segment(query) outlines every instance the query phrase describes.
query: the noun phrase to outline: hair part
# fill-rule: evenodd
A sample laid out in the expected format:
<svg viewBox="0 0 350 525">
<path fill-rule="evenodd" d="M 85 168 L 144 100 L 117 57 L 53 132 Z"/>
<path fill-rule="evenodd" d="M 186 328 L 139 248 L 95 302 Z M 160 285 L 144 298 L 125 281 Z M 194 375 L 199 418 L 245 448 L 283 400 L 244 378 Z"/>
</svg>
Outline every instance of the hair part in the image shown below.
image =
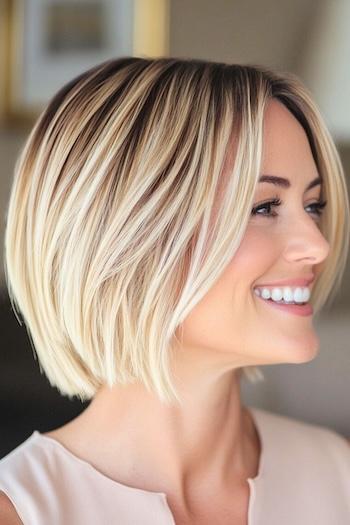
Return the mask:
<svg viewBox="0 0 350 525">
<path fill-rule="evenodd" d="M 79 75 L 60 89 L 37 120 L 17 160 L 7 213 L 5 237 L 5 274 L 12 306 L 23 318 L 42 371 L 63 395 L 79 397 L 82 401 L 91 399 L 100 387 L 139 381 L 166 402 L 181 402 L 171 376 L 171 356 L 181 342 L 175 333 L 187 315 L 217 280 L 238 249 L 249 220 L 262 159 L 263 120 L 267 102 L 273 98 L 283 103 L 299 121 L 305 130 L 320 175 L 328 205 L 319 224 L 330 245 L 330 254 L 314 287 L 311 300 L 317 311 L 337 293 L 346 264 L 349 230 L 349 205 L 344 174 L 337 150 L 322 118 L 310 95 L 298 78 L 289 73 L 277 73 L 260 66 L 217 63 L 191 59 L 123 57 L 100 64 Z M 264 377 L 259 367 L 243 367 L 237 372 L 253 382 Z M 237 145 L 234 159 L 229 157 L 233 137 Z"/>
</svg>

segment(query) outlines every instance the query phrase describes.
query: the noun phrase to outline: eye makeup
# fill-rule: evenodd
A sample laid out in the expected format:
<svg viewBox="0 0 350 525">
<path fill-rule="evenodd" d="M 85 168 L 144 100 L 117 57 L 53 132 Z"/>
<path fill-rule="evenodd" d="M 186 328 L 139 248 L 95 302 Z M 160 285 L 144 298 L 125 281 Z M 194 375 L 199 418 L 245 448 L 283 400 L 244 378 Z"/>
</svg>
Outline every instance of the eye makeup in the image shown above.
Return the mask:
<svg viewBox="0 0 350 525">
<path fill-rule="evenodd" d="M 251 214 L 252 216 L 256 216 L 261 215 L 264 217 L 272 218 L 278 216 L 277 212 L 271 213 L 258 213 L 262 210 L 267 209 L 271 212 L 271 209 L 276 208 L 284 203 L 280 198 L 276 197 L 266 201 L 253 207 Z M 322 216 L 323 211 L 327 204 L 327 200 L 319 200 L 306 206 L 306 208 L 312 208 L 311 213 L 316 215 L 318 217 Z"/>
</svg>

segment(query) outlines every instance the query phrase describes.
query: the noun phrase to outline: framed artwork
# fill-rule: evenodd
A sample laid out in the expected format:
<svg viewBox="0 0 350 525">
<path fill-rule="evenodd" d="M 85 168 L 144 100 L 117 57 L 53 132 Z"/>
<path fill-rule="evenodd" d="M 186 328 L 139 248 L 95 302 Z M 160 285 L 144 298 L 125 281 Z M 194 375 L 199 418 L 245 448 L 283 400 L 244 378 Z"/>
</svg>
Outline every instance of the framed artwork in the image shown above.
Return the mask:
<svg viewBox="0 0 350 525">
<path fill-rule="evenodd" d="M 67 82 L 85 70 L 104 60 L 124 56 L 166 56 L 168 52 L 169 0 L 7 0 L 6 25 L 7 34 L 5 71 L 4 108 L 4 119 L 7 124 L 31 124 L 56 91 Z"/>
</svg>

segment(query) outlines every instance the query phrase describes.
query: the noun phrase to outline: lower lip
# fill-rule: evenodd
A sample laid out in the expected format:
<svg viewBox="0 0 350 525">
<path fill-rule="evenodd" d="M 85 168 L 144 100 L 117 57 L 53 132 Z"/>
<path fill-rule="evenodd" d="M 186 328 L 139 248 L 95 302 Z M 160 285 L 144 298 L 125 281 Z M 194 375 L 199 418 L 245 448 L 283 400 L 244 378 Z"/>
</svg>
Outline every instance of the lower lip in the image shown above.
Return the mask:
<svg viewBox="0 0 350 525">
<path fill-rule="evenodd" d="M 303 305 L 291 304 L 287 304 L 277 303 L 271 300 L 267 300 L 257 295 L 256 297 L 272 307 L 283 311 L 287 313 L 290 313 L 301 316 L 309 316 L 313 314 L 313 308 L 311 304 L 307 303 Z"/>
</svg>

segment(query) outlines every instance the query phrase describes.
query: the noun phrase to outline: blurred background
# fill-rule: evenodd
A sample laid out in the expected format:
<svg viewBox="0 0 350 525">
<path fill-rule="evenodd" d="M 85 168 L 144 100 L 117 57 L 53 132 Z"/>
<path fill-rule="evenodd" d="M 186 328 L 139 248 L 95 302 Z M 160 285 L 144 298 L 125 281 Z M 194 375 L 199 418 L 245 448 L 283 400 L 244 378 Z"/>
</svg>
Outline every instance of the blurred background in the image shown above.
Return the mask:
<svg viewBox="0 0 350 525">
<path fill-rule="evenodd" d="M 311 91 L 328 125 L 341 157 L 348 181 L 350 176 L 350 0 L 240 0 L 76 0 L 0 0 L 0 141 L 1 257 L 3 262 L 3 241 L 7 205 L 16 158 L 39 112 L 57 90 L 66 82 L 89 67 L 108 58 L 126 55 L 188 57 L 235 63 L 259 64 L 297 74 Z M 266 380 L 255 384 L 242 380 L 242 398 L 244 403 L 317 424 L 325 425 L 350 438 L 349 396 L 350 392 L 350 262 L 348 262 L 342 288 L 335 301 L 313 321 L 320 338 L 320 351 L 312 362 L 300 365 L 289 364 L 261 367 Z M 0 370 L 0 406 L 1 412 L 0 457 L 16 447 L 36 429 L 44 432 L 63 424 L 77 415 L 87 405 L 62 397 L 41 372 L 24 326 L 20 326 L 10 305 L 5 284 L 3 264 L 0 271 L 0 313 L 1 335 Z"/>
</svg>

